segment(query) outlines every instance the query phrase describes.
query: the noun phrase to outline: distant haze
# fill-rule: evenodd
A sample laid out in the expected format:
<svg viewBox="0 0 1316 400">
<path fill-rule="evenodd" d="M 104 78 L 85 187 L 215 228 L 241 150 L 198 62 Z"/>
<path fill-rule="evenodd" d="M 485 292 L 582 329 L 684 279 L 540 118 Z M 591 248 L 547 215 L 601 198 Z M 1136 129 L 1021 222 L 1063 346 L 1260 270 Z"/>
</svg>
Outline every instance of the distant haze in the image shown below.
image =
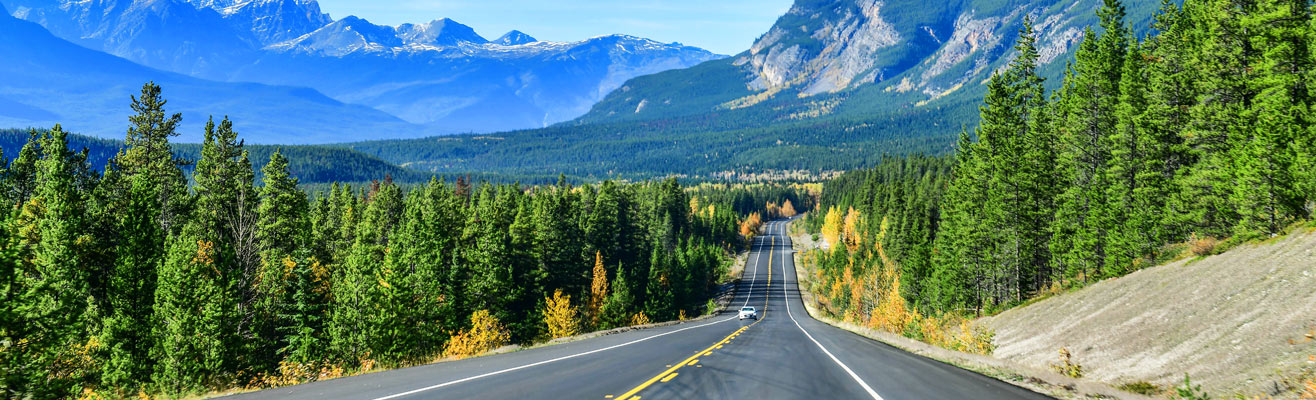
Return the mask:
<svg viewBox="0 0 1316 400">
<path fill-rule="evenodd" d="M 748 49 L 755 39 L 769 28 L 792 4 L 791 0 L 562 0 L 553 1 L 533 0 L 372 0 L 319 0 L 322 10 L 336 19 L 353 14 L 377 24 L 398 25 L 404 23 L 420 23 L 446 17 L 472 27 L 481 35 L 492 40 L 515 28 L 544 41 L 574 41 L 589 37 L 619 33 L 648 38 L 663 42 L 677 42 L 706 49 L 717 53 L 732 55 Z"/>
</svg>

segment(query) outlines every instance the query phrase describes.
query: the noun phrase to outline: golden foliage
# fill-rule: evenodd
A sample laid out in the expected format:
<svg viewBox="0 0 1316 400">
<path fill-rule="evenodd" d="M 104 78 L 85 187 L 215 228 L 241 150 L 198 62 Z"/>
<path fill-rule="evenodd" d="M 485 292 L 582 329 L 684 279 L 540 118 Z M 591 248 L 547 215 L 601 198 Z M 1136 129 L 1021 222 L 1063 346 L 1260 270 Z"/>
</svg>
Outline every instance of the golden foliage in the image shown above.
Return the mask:
<svg viewBox="0 0 1316 400">
<path fill-rule="evenodd" d="M 601 255 L 601 252 L 596 252 L 596 260 L 592 271 L 591 296 L 587 306 L 590 317 L 591 326 L 598 327 L 602 307 L 609 293 L 609 284 Z"/>
<path fill-rule="evenodd" d="M 506 345 L 510 339 L 510 334 L 488 310 L 480 310 L 473 313 L 471 317 L 472 327 L 452 335 L 444 349 L 444 354 L 449 357 L 462 358 L 478 355 Z"/>
<path fill-rule="evenodd" d="M 543 316 L 543 320 L 548 329 L 549 334 L 553 339 L 577 335 L 579 331 L 577 320 L 577 312 L 575 308 L 570 305 L 570 295 L 564 295 L 561 289 L 557 289 L 552 296 L 546 298 L 546 306 L 542 312 Z"/>
<path fill-rule="evenodd" d="M 793 217 L 799 213 L 797 211 L 790 200 L 785 200 L 782 205 L 780 209 L 781 216 L 788 218 Z"/>
<path fill-rule="evenodd" d="M 76 379 L 87 372 L 98 368 L 94 355 L 102 346 L 97 336 L 90 336 L 85 343 L 71 345 L 57 356 L 47 373 L 52 378 L 60 380 L 71 379 Z"/>
<path fill-rule="evenodd" d="M 853 252 L 862 244 L 862 227 L 859 225 L 863 222 L 860 213 L 852 207 L 851 207 L 845 215 L 841 234 L 848 249 Z"/>
<path fill-rule="evenodd" d="M 747 241 L 753 238 L 763 223 L 761 215 L 756 212 L 752 212 L 745 220 L 741 222 L 739 232 Z"/>
<path fill-rule="evenodd" d="M 191 261 L 193 264 L 208 265 L 213 265 L 214 261 L 213 254 L 214 256 L 215 248 L 214 243 L 210 241 L 198 240 L 197 243 L 197 253 Z"/>
<path fill-rule="evenodd" d="M 691 196 L 689 201 L 690 213 L 692 216 L 699 215 L 700 211 L 700 204 L 699 200 L 697 196 Z"/>
<path fill-rule="evenodd" d="M 1051 365 L 1051 368 L 1055 371 L 1063 375 L 1073 378 L 1081 378 L 1083 375 L 1083 369 L 1081 365 L 1073 361 L 1072 353 L 1066 348 L 1062 347 L 1059 351 L 1059 362 Z"/>
<path fill-rule="evenodd" d="M 632 317 L 631 321 L 631 325 L 633 326 L 650 324 L 651 322 L 649 317 L 643 312 L 639 312 Z"/>
<path fill-rule="evenodd" d="M 842 228 L 842 221 L 843 217 L 836 207 L 830 207 L 827 211 L 824 217 L 824 221 L 821 230 L 822 235 L 827 244 L 832 246 L 836 246 L 840 244 L 840 240 Z"/>
<path fill-rule="evenodd" d="M 250 390 L 294 385 L 303 383 L 337 378 L 344 375 L 344 370 L 341 366 L 326 364 L 322 365 L 310 363 L 300 363 L 285 361 L 281 361 L 275 373 L 267 373 L 256 376 L 246 388 Z"/>
<path fill-rule="evenodd" d="M 818 267 L 820 258 L 827 257 L 826 253 L 816 251 L 803 254 L 801 260 L 813 280 L 825 283 L 818 286 L 817 300 L 826 310 L 835 310 L 845 322 L 860 323 L 869 328 L 904 335 L 942 348 L 979 354 L 990 354 L 994 349 L 994 333 L 985 327 L 975 326 L 967 319 L 955 314 L 943 314 L 939 316 L 924 316 L 915 309 L 908 307 L 901 291 L 900 268 L 887 254 L 882 243 L 889 227 L 888 221 L 884 218 L 877 234 L 873 236 L 873 244 L 866 253 L 851 252 L 840 255 L 847 258 L 845 267 L 830 273 Z M 850 246 L 857 246 L 857 240 L 848 239 L 863 237 L 865 228 L 855 213 L 851 213 L 842 221 L 838 209 L 830 209 L 824 224 L 824 233 L 840 236 L 837 240 Z M 863 276 L 857 276 L 856 264 L 862 265 L 870 262 L 878 263 L 875 267 L 865 269 Z M 834 228 L 828 233 L 828 218 Z M 845 295 L 850 298 L 838 303 Z"/>
</svg>

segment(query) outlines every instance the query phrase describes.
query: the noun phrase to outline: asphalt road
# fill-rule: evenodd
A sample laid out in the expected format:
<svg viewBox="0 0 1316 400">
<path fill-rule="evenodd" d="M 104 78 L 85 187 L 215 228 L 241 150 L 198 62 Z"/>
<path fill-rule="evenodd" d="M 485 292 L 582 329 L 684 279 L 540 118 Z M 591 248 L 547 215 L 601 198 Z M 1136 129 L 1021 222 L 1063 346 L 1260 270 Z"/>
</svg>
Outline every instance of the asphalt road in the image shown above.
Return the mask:
<svg viewBox="0 0 1316 400">
<path fill-rule="evenodd" d="M 784 220 L 765 224 L 765 234 L 756 239 L 735 298 L 726 312 L 711 318 L 664 327 L 632 331 L 552 346 L 471 359 L 414 367 L 237 395 L 228 399 L 384 400 L 401 399 L 739 399 L 1045 399 L 1050 398 L 994 379 L 912 354 L 814 320 L 805 311 L 797 289 L 790 239 L 784 233 Z M 760 320 L 738 320 L 736 312 L 743 304 L 759 308 Z"/>
</svg>

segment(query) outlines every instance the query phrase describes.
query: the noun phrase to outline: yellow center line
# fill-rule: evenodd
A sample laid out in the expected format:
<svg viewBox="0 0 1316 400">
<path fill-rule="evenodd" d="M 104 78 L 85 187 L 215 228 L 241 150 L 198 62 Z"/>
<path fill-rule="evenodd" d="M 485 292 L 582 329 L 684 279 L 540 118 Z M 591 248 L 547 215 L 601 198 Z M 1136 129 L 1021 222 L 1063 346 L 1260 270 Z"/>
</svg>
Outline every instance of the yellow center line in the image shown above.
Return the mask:
<svg viewBox="0 0 1316 400">
<path fill-rule="evenodd" d="M 682 361 L 671 366 L 666 370 L 627 392 L 615 398 L 622 400 L 639 400 L 640 396 L 635 395 L 639 392 L 658 382 L 667 382 L 675 378 L 678 374 L 677 372 L 680 368 L 696 364 L 701 356 L 711 356 L 712 350 L 721 348 L 735 337 L 762 321 L 766 315 L 767 302 L 765 299 L 765 304 L 762 315 L 754 322 L 747 326 L 742 327 L 711 346 L 698 352 Z M 775 236 L 770 247 L 769 262 L 769 270 L 768 285 L 770 289 L 772 277 L 772 267 L 773 253 L 775 249 Z"/>
</svg>

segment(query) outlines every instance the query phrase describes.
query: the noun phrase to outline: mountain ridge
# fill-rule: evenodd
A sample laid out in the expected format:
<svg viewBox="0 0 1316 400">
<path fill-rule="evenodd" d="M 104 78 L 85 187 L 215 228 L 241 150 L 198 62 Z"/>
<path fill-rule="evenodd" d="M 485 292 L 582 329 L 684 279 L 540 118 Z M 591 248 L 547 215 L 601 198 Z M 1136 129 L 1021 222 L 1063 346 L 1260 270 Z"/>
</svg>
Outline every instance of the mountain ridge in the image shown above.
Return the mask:
<svg viewBox="0 0 1316 400">
<path fill-rule="evenodd" d="M 231 116 L 236 128 L 248 143 L 327 143 L 360 139 L 359 135 L 342 127 L 376 131 L 380 137 L 402 138 L 409 134 L 425 132 L 423 127 L 416 126 L 374 109 L 340 102 L 311 89 L 250 83 L 216 82 L 149 68 L 115 56 L 85 48 L 58 38 L 39 25 L 2 14 L 0 18 L 0 42 L 23 43 L 28 46 L 0 46 L 0 58 L 11 60 L 0 65 L 0 125 L 12 127 L 49 127 L 58 123 L 71 130 L 106 138 L 121 138 L 128 124 L 130 96 L 136 95 L 144 82 L 154 81 L 163 87 L 169 111 L 184 114 L 178 141 L 200 142 L 206 116 Z"/>
<path fill-rule="evenodd" d="M 606 36 L 571 42 L 542 42 L 516 30 L 496 41 L 487 40 L 470 27 L 445 18 L 421 24 L 379 25 L 353 15 L 333 21 L 314 0 L 0 0 L 14 16 L 41 24 L 61 38 L 154 68 L 214 81 L 308 87 L 342 102 L 370 107 L 421 127 L 414 135 L 489 132 L 542 127 L 576 118 L 628 79 L 645 74 L 689 66 L 723 57 L 702 49 L 625 36 Z"/>
</svg>

